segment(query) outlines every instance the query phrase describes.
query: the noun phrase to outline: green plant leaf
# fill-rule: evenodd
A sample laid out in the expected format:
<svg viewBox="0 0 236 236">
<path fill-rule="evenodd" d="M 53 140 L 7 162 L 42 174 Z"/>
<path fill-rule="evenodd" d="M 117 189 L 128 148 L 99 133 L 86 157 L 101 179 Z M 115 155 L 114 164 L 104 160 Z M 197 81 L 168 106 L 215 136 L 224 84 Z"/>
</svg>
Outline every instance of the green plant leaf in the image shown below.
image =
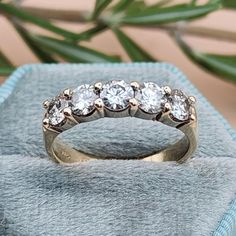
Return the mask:
<svg viewBox="0 0 236 236">
<path fill-rule="evenodd" d="M 156 3 L 151 5 L 147 5 L 145 1 L 146 0 L 121 0 L 118 4 L 114 6 L 113 11 L 114 14 L 123 10 L 124 11 L 126 15 L 131 15 L 135 14 L 135 15 L 140 12 L 147 11 L 156 10 L 174 0 L 161 0 Z"/>
<path fill-rule="evenodd" d="M 73 40 L 77 38 L 78 37 L 77 34 L 74 33 L 63 29 L 52 24 L 48 21 L 38 17 L 32 15 L 10 4 L 8 4 L 0 2 L 0 10 L 8 15 L 13 16 L 20 20 L 34 24 L 44 29 L 46 29 L 64 37 Z"/>
<path fill-rule="evenodd" d="M 108 28 L 107 27 L 107 26 L 103 24 L 98 24 L 100 25 L 95 25 L 95 26 L 85 31 L 78 34 L 77 37 L 76 41 L 89 40 L 94 36 L 103 31 Z"/>
<path fill-rule="evenodd" d="M 7 76 L 11 74 L 15 69 L 14 67 L 1 67 L 0 65 L 0 76 Z"/>
<path fill-rule="evenodd" d="M 160 0 L 160 1 L 150 6 L 149 5 L 149 9 L 153 9 L 156 8 L 157 9 L 161 7 L 166 5 L 167 4 L 173 1 L 174 0 Z"/>
<path fill-rule="evenodd" d="M 101 13 L 111 2 L 113 0 L 96 0 L 95 7 L 92 15 L 92 19 L 95 20 Z"/>
<path fill-rule="evenodd" d="M 11 67 L 12 65 L 12 64 L 8 58 L 0 51 L 0 66 L 7 67 Z"/>
<path fill-rule="evenodd" d="M 197 2 L 197 0 L 191 0 L 190 3 L 190 5 L 194 6 Z"/>
<path fill-rule="evenodd" d="M 223 0 L 223 5 L 225 8 L 229 8 L 236 9 L 236 1 L 234 0 Z"/>
<path fill-rule="evenodd" d="M 0 51 L 0 76 L 7 76 L 11 74 L 15 69 L 13 65 L 7 57 Z"/>
<path fill-rule="evenodd" d="M 233 82 L 236 83 L 236 55 L 228 56 L 230 55 L 220 55 L 201 53 L 196 51 L 192 49 L 191 48 L 188 44 L 183 41 L 179 35 L 176 35 L 176 40 L 178 44 L 186 55 L 193 61 L 201 66 L 210 72 L 220 76 Z"/>
<path fill-rule="evenodd" d="M 155 4 L 153 5 L 156 7 L 161 7 L 172 2 L 174 0 L 161 0 Z"/>
<path fill-rule="evenodd" d="M 135 0 L 137 1 L 131 0 L 120 0 L 112 9 L 114 14 L 115 13 L 120 12 L 126 9 L 129 5 L 133 4 L 134 1 L 136 3 L 140 1 Z"/>
<path fill-rule="evenodd" d="M 143 49 L 135 42 L 123 32 L 117 28 L 114 28 L 113 31 L 117 37 L 123 47 L 129 56 L 132 60 L 133 61 L 156 61 L 154 58 Z"/>
<path fill-rule="evenodd" d="M 136 14 L 143 11 L 143 10 L 147 8 L 147 6 L 144 0 L 135 0 L 137 1 L 132 1 L 130 5 L 125 9 L 125 15 L 129 15 Z"/>
<path fill-rule="evenodd" d="M 207 4 L 195 6 L 192 6 L 188 4 L 181 4 L 173 6 L 162 8 L 155 9 L 149 8 L 145 9 L 136 13 L 130 14 L 123 17 L 114 17 L 112 24 L 113 23 L 120 24 L 142 25 L 162 24 L 184 20 L 188 20 L 200 17 L 208 14 L 209 13 L 218 9 L 221 7 L 220 1 L 219 0 L 215 0 L 213 1 L 209 1 Z"/>
<path fill-rule="evenodd" d="M 48 63 L 55 63 L 58 61 L 56 60 L 55 60 L 51 54 L 39 47 L 37 43 L 33 40 L 32 39 L 30 34 L 21 26 L 17 23 L 14 23 L 14 20 L 13 23 L 13 24 L 15 28 L 27 45 L 38 58 L 39 59 L 43 62 Z"/>
<path fill-rule="evenodd" d="M 43 36 L 35 35 L 32 34 L 31 37 L 34 41 L 42 47 L 46 48 L 49 51 L 58 55 L 64 59 L 71 62 L 81 62 L 85 63 L 90 62 L 118 62 L 121 60 L 117 57 L 113 56 L 109 56 L 105 54 L 92 49 L 87 48 L 83 46 L 71 44 L 71 43 L 53 38 Z"/>
</svg>

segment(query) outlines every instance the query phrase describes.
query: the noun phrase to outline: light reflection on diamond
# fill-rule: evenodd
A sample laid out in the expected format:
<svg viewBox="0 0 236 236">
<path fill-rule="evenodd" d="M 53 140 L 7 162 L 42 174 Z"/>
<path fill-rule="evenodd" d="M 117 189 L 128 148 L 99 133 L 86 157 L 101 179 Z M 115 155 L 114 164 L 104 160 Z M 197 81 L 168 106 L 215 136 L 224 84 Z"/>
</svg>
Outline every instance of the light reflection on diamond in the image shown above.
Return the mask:
<svg viewBox="0 0 236 236">
<path fill-rule="evenodd" d="M 170 99 L 172 100 L 170 102 L 172 107 L 171 110 L 171 115 L 178 120 L 183 121 L 188 120 L 190 115 L 190 105 L 187 98 L 182 91 L 176 89 L 172 91 Z"/>
<path fill-rule="evenodd" d="M 64 98 L 60 98 L 60 97 L 52 101 L 49 107 L 48 112 L 48 116 L 49 122 L 50 124 L 55 126 L 60 124 L 64 121 L 65 117 L 65 115 L 63 113 L 64 108 L 68 107 L 69 105 L 69 101 Z"/>
<path fill-rule="evenodd" d="M 134 97 L 134 93 L 133 89 L 130 85 L 130 84 L 125 83 L 123 80 L 119 81 L 114 81 L 116 80 L 112 81 L 111 81 L 103 85 L 103 88 L 101 92 L 100 96 L 104 103 L 104 104 L 108 109 L 116 111 L 121 110 L 127 108 L 129 104 L 129 100 Z"/>
<path fill-rule="evenodd" d="M 89 114 L 93 109 L 94 111 L 94 101 L 99 97 L 94 92 L 93 86 L 86 84 L 80 86 L 73 91 L 73 93 L 71 101 L 72 110 L 74 114 L 79 115 L 85 115 Z"/>
<path fill-rule="evenodd" d="M 72 95 L 69 99 L 61 96 L 56 97 L 51 103 L 47 111 L 47 116 L 49 120 L 49 124 L 55 126 L 61 125 L 65 120 L 65 116 L 63 112 L 64 108 L 70 107 L 74 115 L 85 116 L 90 114 L 95 108 L 95 101 L 100 97 L 104 103 L 105 107 L 113 111 L 121 111 L 128 108 L 130 99 L 135 98 L 138 102 L 139 108 L 145 112 L 152 114 L 161 114 L 162 109 L 164 104 L 167 102 L 171 104 L 170 114 L 173 119 L 177 121 L 185 121 L 189 119 L 191 114 L 191 104 L 185 94 L 181 91 L 176 89 L 172 91 L 170 95 L 166 95 L 163 88 L 152 82 L 145 82 L 138 90 L 134 92 L 133 88 L 127 83 L 122 80 L 117 81 L 113 80 L 104 84 L 100 93 L 94 93 L 94 86 L 87 84 L 82 85 L 72 91 Z"/>
<path fill-rule="evenodd" d="M 163 89 L 158 86 L 157 84 L 150 82 L 146 82 L 140 90 L 138 90 L 135 96 L 135 97 L 138 101 L 140 105 L 139 106 L 143 111 L 154 114 L 160 112 L 162 107 L 162 105 L 166 100 Z"/>
</svg>

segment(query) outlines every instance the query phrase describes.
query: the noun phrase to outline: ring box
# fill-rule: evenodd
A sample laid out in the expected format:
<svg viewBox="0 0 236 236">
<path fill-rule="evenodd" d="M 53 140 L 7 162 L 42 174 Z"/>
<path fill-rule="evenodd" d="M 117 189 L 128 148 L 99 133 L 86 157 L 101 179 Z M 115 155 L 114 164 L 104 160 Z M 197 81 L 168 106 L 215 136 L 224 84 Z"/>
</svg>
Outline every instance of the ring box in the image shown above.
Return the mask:
<svg viewBox="0 0 236 236">
<path fill-rule="evenodd" d="M 175 66 L 165 63 L 144 63 L 116 64 L 42 64 L 28 65 L 18 68 L 0 88 L 0 181 L 0 235 L 156 235 L 205 236 L 236 235 L 236 133 L 223 118 Z M 196 97 L 199 123 L 199 146 L 193 158 L 182 165 L 173 162 L 157 163 L 138 160 L 98 160 L 71 166 L 62 166 L 49 161 L 44 148 L 42 135 L 43 101 L 54 96 L 67 87 L 74 87 L 86 83 L 94 83 L 98 81 L 108 81 L 115 79 L 123 79 L 128 82 L 133 81 L 152 81 L 161 86 L 168 85 L 173 88 L 178 88 Z M 158 123 L 134 118 L 110 119 L 106 118 L 76 126 L 61 136 L 76 147 L 84 152 L 106 157 L 129 158 L 145 154 L 150 154 L 162 149 L 180 137 L 181 133 L 171 128 Z"/>
</svg>

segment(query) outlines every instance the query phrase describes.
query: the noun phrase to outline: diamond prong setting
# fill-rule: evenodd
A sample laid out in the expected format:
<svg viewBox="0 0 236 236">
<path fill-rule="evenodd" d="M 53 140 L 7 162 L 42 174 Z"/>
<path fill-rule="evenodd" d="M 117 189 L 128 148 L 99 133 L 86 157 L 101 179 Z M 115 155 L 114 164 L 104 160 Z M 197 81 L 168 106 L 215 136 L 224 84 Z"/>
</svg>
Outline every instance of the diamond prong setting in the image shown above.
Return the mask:
<svg viewBox="0 0 236 236">
<path fill-rule="evenodd" d="M 163 88 L 164 92 L 166 95 L 170 95 L 171 93 L 171 88 L 168 86 L 164 86 Z"/>
<path fill-rule="evenodd" d="M 196 98 L 193 96 L 189 96 L 188 99 L 189 103 L 193 105 L 196 103 Z"/>
<path fill-rule="evenodd" d="M 140 88 L 137 92 L 135 98 L 138 100 L 139 104 L 139 108 L 146 113 L 155 114 L 160 113 L 162 105 L 165 103 L 166 99 L 165 93 L 163 88 L 160 87 L 156 84 L 152 82 L 144 82 L 140 87 Z"/>
<path fill-rule="evenodd" d="M 43 108 L 48 109 L 50 105 L 50 101 L 46 100 L 43 102 Z"/>
<path fill-rule="evenodd" d="M 104 108 L 104 104 L 101 98 L 97 98 L 99 99 L 96 99 L 94 103 L 96 108 L 99 109 L 103 109 Z"/>
<path fill-rule="evenodd" d="M 137 91 L 140 87 L 140 84 L 138 82 L 134 81 L 130 83 L 131 87 L 135 90 L 133 91 Z"/>
<path fill-rule="evenodd" d="M 138 106 L 138 102 L 136 98 L 131 98 L 129 101 L 129 102 L 132 107 L 137 107 Z"/>
<path fill-rule="evenodd" d="M 166 102 L 163 106 L 163 113 L 168 114 L 166 113 L 170 113 L 171 109 L 171 104 L 168 102 Z"/>
<path fill-rule="evenodd" d="M 104 84 L 102 90 L 100 94 L 100 97 L 103 101 L 105 109 L 106 108 L 111 111 L 121 111 L 126 109 L 129 105 L 129 100 L 134 97 L 134 91 L 130 84 L 127 83 L 123 80 L 114 80 L 108 82 Z"/>
<path fill-rule="evenodd" d="M 47 110 L 47 117 L 49 121 L 49 125 L 54 126 L 59 126 L 63 125 L 65 121 L 65 117 L 64 112 L 63 112 L 66 107 L 68 107 L 68 100 L 64 97 L 58 96 L 51 101 L 49 106 Z"/>
<path fill-rule="evenodd" d="M 181 90 L 175 89 L 171 92 L 170 98 L 171 108 L 170 116 L 176 121 L 181 122 L 185 122 L 190 119 L 191 111 L 191 106 L 192 106 L 188 99 L 188 98 Z"/>
<path fill-rule="evenodd" d="M 192 122 L 196 121 L 196 116 L 193 114 L 191 114 L 190 117 L 190 121 Z"/>
<path fill-rule="evenodd" d="M 68 99 L 70 99 L 72 94 L 72 91 L 69 89 L 65 89 L 63 92 L 63 96 Z"/>
<path fill-rule="evenodd" d="M 94 89 L 96 93 L 101 91 L 102 90 L 102 86 L 103 86 L 101 82 L 97 82 L 96 84 L 95 82 Z"/>
<path fill-rule="evenodd" d="M 49 119 L 48 118 L 44 118 L 43 121 L 43 125 L 46 129 L 49 125 Z"/>
<path fill-rule="evenodd" d="M 94 111 L 95 107 L 94 103 L 98 96 L 95 92 L 94 94 L 94 88 L 93 86 L 88 84 L 83 84 L 85 85 L 82 85 L 73 90 L 71 98 L 71 107 L 73 114 L 80 116 L 84 116 L 88 115 Z"/>
<path fill-rule="evenodd" d="M 64 108 L 63 112 L 66 117 L 70 117 L 72 115 L 72 111 L 70 107 L 65 107 L 67 108 Z"/>
<path fill-rule="evenodd" d="M 169 119 L 176 123 L 183 123 L 195 121 L 194 106 L 197 100 L 192 96 L 186 96 L 181 90 L 173 89 L 173 90 L 168 86 L 161 87 L 152 82 L 145 82 L 142 84 L 135 82 L 127 83 L 122 80 L 114 80 L 103 84 L 99 82 L 94 85 L 85 84 L 73 89 L 67 89 L 63 91 L 62 95 L 59 95 L 51 101 L 46 100 L 43 105 L 46 109 L 45 119 L 43 121 L 43 126 L 56 126 L 54 127 L 62 126 L 66 123 L 66 119 L 73 117 L 78 120 L 81 116 L 86 122 L 86 119 L 91 120 L 92 115 L 93 116 L 102 118 L 101 112 L 107 117 L 116 117 L 115 114 L 118 113 L 117 117 L 132 116 L 145 119 L 153 119 L 153 117 L 157 117 L 162 118 L 159 120 Z"/>
</svg>

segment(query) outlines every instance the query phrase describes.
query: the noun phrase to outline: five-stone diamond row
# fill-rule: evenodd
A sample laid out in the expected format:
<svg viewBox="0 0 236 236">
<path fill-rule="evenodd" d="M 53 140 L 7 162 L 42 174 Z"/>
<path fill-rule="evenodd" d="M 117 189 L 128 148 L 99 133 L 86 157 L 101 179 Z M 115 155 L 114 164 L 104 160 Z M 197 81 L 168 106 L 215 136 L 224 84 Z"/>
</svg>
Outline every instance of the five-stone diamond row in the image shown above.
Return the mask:
<svg viewBox="0 0 236 236">
<path fill-rule="evenodd" d="M 119 117 L 130 116 L 148 119 L 158 120 L 164 114 L 168 112 L 169 118 L 178 123 L 185 123 L 191 120 L 192 111 L 194 108 L 195 98 L 192 96 L 187 97 L 181 90 L 176 89 L 172 89 L 168 86 L 159 87 L 156 83 L 150 82 L 145 82 L 141 84 L 137 82 L 126 83 L 124 80 L 114 80 L 104 83 L 99 82 L 93 85 L 85 84 L 73 89 L 67 89 L 50 101 L 45 101 L 43 106 L 47 109 L 43 123 L 52 127 L 59 127 L 64 125 L 68 117 L 73 117 L 77 123 L 90 120 L 89 117 L 96 117 L 92 119 L 104 117 Z M 97 115 L 94 116 L 95 111 L 97 111 Z"/>
</svg>

